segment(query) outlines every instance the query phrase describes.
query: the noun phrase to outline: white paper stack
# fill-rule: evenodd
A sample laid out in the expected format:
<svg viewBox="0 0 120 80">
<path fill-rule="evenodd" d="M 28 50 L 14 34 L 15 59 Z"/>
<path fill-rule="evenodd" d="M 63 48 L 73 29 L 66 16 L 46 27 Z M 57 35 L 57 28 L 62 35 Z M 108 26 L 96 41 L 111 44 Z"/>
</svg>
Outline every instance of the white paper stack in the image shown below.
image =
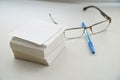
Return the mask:
<svg viewBox="0 0 120 80">
<path fill-rule="evenodd" d="M 64 28 L 61 26 L 50 23 L 43 22 L 39 21 L 36 21 L 25 25 L 11 33 L 11 34 L 13 37 L 11 41 L 10 40 L 10 45 L 14 54 L 15 58 L 26 60 L 30 61 L 44 64 L 48 65 L 52 65 L 51 64 L 56 57 L 61 51 L 62 49 L 63 51 L 64 45 L 64 36 L 63 34 Z"/>
</svg>

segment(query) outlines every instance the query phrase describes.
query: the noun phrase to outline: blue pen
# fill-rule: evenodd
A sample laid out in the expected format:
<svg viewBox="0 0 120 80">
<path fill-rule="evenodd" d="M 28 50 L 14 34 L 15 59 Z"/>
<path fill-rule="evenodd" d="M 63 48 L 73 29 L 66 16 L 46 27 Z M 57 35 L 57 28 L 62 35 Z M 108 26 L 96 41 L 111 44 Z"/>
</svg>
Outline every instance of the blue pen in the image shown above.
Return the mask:
<svg viewBox="0 0 120 80">
<path fill-rule="evenodd" d="M 95 54 L 95 51 L 94 46 L 90 38 L 88 30 L 86 28 L 85 33 L 88 44 L 90 50 L 92 54 Z M 86 26 L 84 22 L 82 22 L 82 27 L 85 28 Z"/>
</svg>

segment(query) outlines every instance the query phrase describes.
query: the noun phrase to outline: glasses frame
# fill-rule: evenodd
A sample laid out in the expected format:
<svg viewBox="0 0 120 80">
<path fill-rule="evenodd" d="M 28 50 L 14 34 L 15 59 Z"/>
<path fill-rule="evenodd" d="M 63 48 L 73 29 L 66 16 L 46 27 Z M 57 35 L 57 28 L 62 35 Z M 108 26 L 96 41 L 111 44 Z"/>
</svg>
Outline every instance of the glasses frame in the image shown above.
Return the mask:
<svg viewBox="0 0 120 80">
<path fill-rule="evenodd" d="M 94 34 L 100 33 L 106 30 L 109 26 L 111 22 L 112 21 L 110 17 L 100 9 L 98 7 L 94 6 L 87 6 L 83 8 L 83 11 L 85 11 L 90 8 L 94 8 L 98 10 L 100 13 L 105 19 L 105 20 L 98 22 L 90 26 L 85 27 L 81 36 L 78 37 L 68 38 L 65 36 L 65 32 L 70 30 L 83 29 L 82 27 L 70 28 L 64 30 L 64 37 L 68 39 L 73 39 L 80 38 L 85 32 L 85 30 L 89 28 L 91 30 L 92 34 Z M 93 27 L 102 23 L 107 22 L 108 20 L 109 22 L 106 28 L 101 31 L 94 33 L 93 33 L 92 28 Z M 52 17 L 51 13 L 49 13 L 50 18 L 53 22 L 54 24 L 59 25 Z"/>
</svg>

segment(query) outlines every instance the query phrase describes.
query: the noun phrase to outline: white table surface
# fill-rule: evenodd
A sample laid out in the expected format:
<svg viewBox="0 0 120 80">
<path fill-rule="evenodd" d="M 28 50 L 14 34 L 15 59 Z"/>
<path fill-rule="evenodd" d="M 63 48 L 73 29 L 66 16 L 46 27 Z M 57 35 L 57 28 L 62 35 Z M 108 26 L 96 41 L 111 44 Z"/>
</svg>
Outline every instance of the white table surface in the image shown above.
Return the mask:
<svg viewBox="0 0 120 80">
<path fill-rule="evenodd" d="M 0 4 L 0 80 L 120 80 L 120 4 L 93 4 L 97 6 L 105 12 L 112 18 L 112 22 L 109 27 L 108 30 L 102 33 L 91 36 L 95 46 L 96 53 L 95 55 L 91 55 L 85 38 L 84 37 L 79 39 L 71 40 L 66 40 L 65 43 L 65 47 L 64 49 L 61 53 L 55 60 L 51 66 L 46 66 L 39 64 L 25 61 L 21 60 L 15 59 L 9 45 L 9 41 L 11 40 L 11 36 L 8 35 L 8 33 L 19 27 L 23 24 L 30 22 L 33 20 L 41 20 L 45 21 L 52 22 L 49 17 L 47 13 L 52 13 L 55 19 L 62 25 L 69 28 L 69 27 L 80 26 L 81 22 L 85 20 L 86 24 L 90 24 L 95 23 L 98 19 L 102 20 L 103 19 L 101 15 L 97 16 L 99 13 L 94 9 L 90 9 L 85 12 L 81 11 L 84 6 L 94 3 L 87 3 L 89 4 L 84 3 L 82 4 L 78 3 L 74 4 L 70 3 L 59 3 L 49 2 L 33 1 L 9 2 L 1 1 Z"/>
</svg>

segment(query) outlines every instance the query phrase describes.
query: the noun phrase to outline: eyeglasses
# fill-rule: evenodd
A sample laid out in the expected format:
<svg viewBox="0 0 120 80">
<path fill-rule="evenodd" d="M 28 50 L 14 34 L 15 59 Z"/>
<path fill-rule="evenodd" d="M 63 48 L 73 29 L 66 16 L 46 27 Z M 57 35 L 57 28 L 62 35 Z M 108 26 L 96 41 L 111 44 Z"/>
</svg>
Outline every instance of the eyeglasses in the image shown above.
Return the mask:
<svg viewBox="0 0 120 80">
<path fill-rule="evenodd" d="M 95 34 L 100 33 L 106 30 L 109 26 L 111 22 L 111 18 L 100 9 L 98 7 L 94 6 L 86 6 L 88 7 L 84 7 L 83 10 L 84 11 L 85 11 L 90 8 L 94 8 L 98 10 L 100 13 L 105 19 L 105 20 L 98 22 L 92 25 L 88 26 L 84 28 L 80 27 L 72 28 L 65 29 L 64 34 L 65 38 L 70 39 L 74 39 L 82 37 L 82 36 L 85 32 L 86 29 L 91 29 L 89 30 L 93 33 L 91 34 Z M 49 12 L 49 15 L 54 24 L 58 24 L 52 17 L 52 16 Z"/>
</svg>

